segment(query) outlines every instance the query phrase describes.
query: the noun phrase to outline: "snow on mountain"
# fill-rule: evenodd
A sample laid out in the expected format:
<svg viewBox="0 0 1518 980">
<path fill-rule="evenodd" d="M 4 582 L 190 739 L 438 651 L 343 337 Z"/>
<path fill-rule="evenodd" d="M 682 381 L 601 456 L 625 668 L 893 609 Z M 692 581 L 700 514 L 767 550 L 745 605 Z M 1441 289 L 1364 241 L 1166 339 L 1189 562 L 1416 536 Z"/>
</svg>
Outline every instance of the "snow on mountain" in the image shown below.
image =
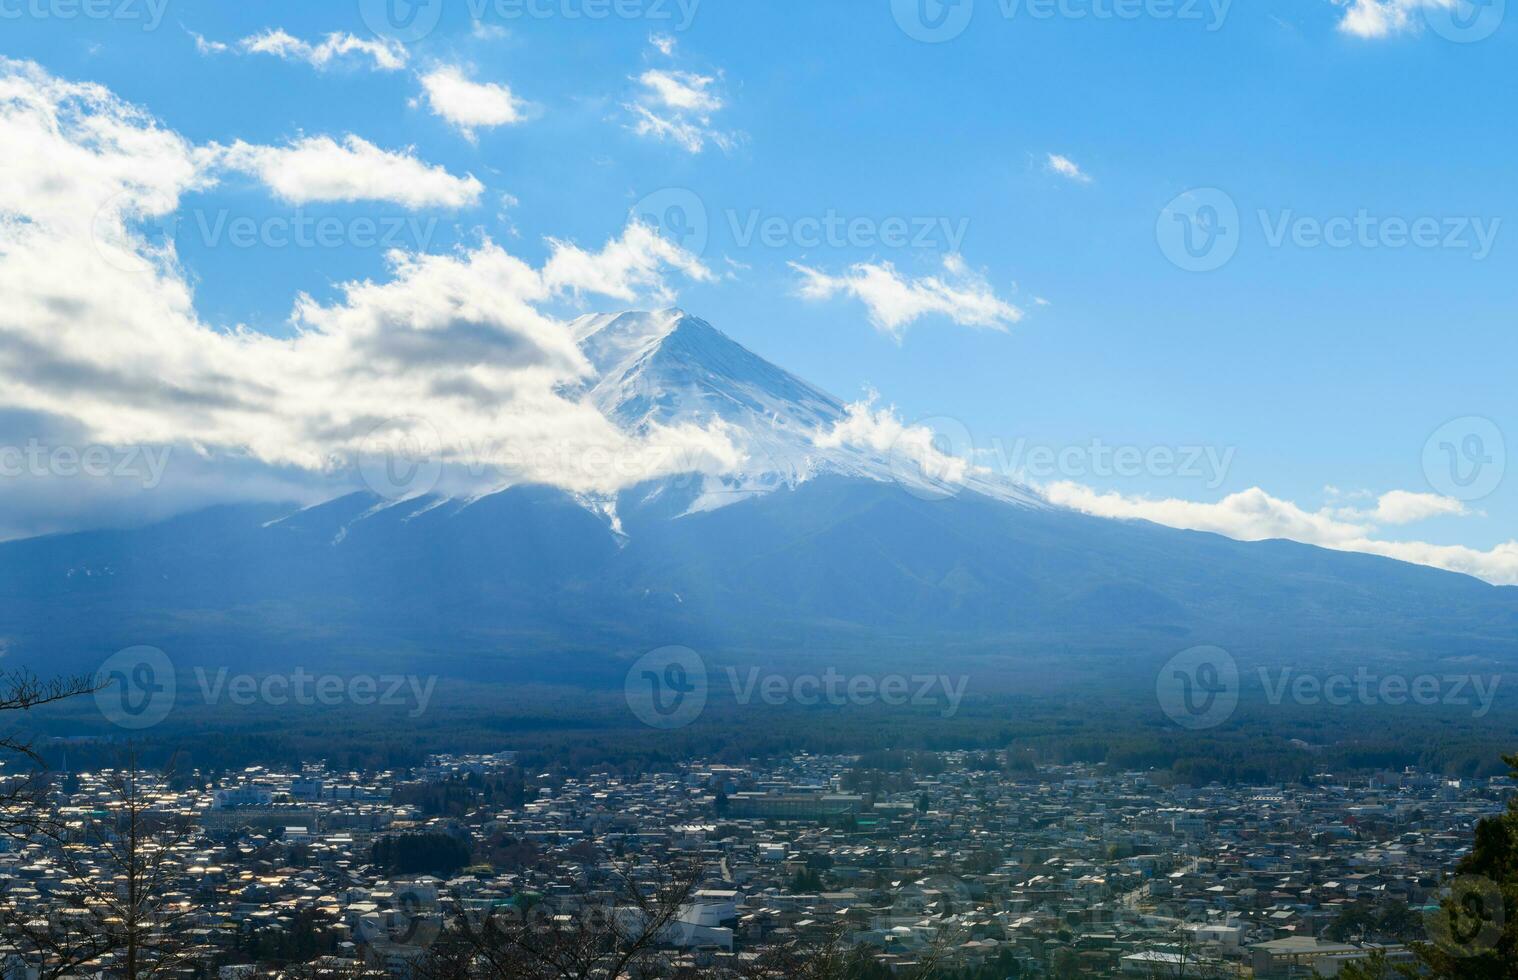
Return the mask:
<svg viewBox="0 0 1518 980">
<path fill-rule="evenodd" d="M 709 510 L 828 474 L 900 483 L 911 491 L 932 497 L 966 488 L 1004 501 L 1042 506 L 1043 500 L 1027 487 L 960 464 L 940 453 L 921 432 L 897 440 L 836 398 L 763 359 L 702 320 L 678 309 L 588 315 L 571 322 L 572 334 L 596 372 L 581 394 L 606 416 L 630 431 L 641 431 L 651 424 L 708 423 L 717 418 L 729 426 L 748 457 L 737 473 L 699 475 L 700 485 L 688 511 Z"/>
<path fill-rule="evenodd" d="M 716 473 L 678 460 L 660 470 L 677 474 L 643 487 L 639 505 L 658 504 L 657 510 L 671 517 L 713 511 L 747 499 L 797 487 L 823 475 L 898 484 L 914 495 L 935 500 L 966 490 L 1019 506 L 1051 506 L 1031 488 L 972 466 L 922 428 L 905 427 L 888 413 L 845 403 L 748 350 L 706 322 L 677 309 L 584 315 L 568 325 L 594 373 L 564 395 L 584 400 L 625 431 L 642 436 L 652 426 L 723 424 L 726 435 L 745 455 L 738 469 Z M 436 511 L 455 515 L 514 486 L 497 484 L 459 496 L 442 492 L 373 500 L 349 514 L 331 532 L 333 544 L 341 544 L 355 526 L 383 517 L 410 521 Z M 573 493 L 569 496 L 620 536 L 624 533 L 618 494 Z"/>
</svg>

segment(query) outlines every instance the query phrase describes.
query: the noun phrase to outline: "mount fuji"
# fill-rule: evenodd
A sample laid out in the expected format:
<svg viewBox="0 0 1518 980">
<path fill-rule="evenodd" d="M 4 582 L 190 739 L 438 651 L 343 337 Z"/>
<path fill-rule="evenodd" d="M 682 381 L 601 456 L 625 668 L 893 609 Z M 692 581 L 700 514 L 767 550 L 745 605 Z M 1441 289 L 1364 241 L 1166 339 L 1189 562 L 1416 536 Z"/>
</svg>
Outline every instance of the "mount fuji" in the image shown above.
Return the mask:
<svg viewBox="0 0 1518 980">
<path fill-rule="evenodd" d="M 757 356 L 697 317 L 669 310 L 581 317 L 569 326 L 593 372 L 572 391 L 629 433 L 684 423 L 722 425 L 744 452 L 736 471 L 665 476 L 595 502 L 546 485 L 516 485 L 457 499 L 426 494 L 396 501 L 359 491 L 313 506 L 253 504 L 214 507 L 144 527 L 49 536 L 0 544 L 0 643 L 10 665 L 89 670 L 117 649 L 145 643 L 169 651 L 180 666 L 234 662 L 248 669 L 403 662 L 412 673 L 604 682 L 627 657 L 667 644 L 690 645 L 718 662 L 786 657 L 833 663 L 986 658 L 1004 665 L 1053 656 L 1078 675 L 1085 656 L 1148 658 L 1207 643 L 1276 662 L 1463 661 L 1518 662 L 1518 591 L 1435 569 L 1282 541 L 1244 543 L 1209 534 L 1093 517 L 1051 505 L 1030 488 L 955 462 L 921 440 L 903 447 L 848 436 L 854 411 L 839 400 Z"/>
<path fill-rule="evenodd" d="M 571 323 L 572 334 L 597 373 L 581 395 L 624 429 L 641 434 L 651 426 L 722 421 L 736 431 L 747 462 L 732 472 L 692 477 L 700 487 L 689 505 L 692 511 L 710 510 L 779 489 L 792 489 L 818 477 L 830 476 L 900 483 L 914 493 L 937 498 L 962 488 L 1011 503 L 1042 507 L 1038 494 L 1012 481 L 992 479 L 972 469 L 945 471 L 961 462 L 945 451 L 905 445 L 865 446 L 827 438 L 849 423 L 850 413 L 841 401 L 748 351 L 706 322 L 677 309 L 585 316 Z M 936 455 L 941 467 L 919 458 L 923 450 Z"/>
</svg>

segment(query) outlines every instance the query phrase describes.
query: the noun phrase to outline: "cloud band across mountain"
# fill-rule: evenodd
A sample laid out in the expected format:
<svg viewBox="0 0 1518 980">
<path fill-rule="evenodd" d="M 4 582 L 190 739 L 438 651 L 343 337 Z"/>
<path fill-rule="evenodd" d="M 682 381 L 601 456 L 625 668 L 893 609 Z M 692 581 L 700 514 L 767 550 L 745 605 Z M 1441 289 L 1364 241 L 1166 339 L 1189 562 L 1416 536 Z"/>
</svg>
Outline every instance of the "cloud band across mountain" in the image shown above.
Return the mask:
<svg viewBox="0 0 1518 980">
<path fill-rule="evenodd" d="M 225 167 L 250 170 L 288 200 L 395 199 L 408 206 L 465 207 L 478 195 L 479 184 L 426 167 L 409 155 L 389 155 L 362 140 L 303 139 L 286 148 L 197 147 L 99 86 L 63 81 L 30 64 L 0 61 L 0 141 L 11 150 L 0 198 L 0 373 L 8 378 L 0 408 L 54 420 L 75 439 L 108 445 L 174 445 L 201 456 L 221 456 L 323 474 L 349 464 L 372 429 L 395 417 L 433 419 L 452 445 L 511 448 L 473 464 L 519 466 L 520 472 L 489 472 L 484 479 L 544 481 L 585 492 L 605 492 L 673 465 L 729 466 L 738 456 L 719 428 L 680 427 L 627 435 L 594 410 L 559 394 L 588 370 L 564 324 L 542 309 L 575 295 L 668 295 L 670 269 L 696 279 L 711 275 L 699 261 L 635 222 L 597 250 L 555 240 L 542 267 L 534 267 L 488 239 L 445 256 L 392 252 L 386 281 L 346 283 L 335 301 L 295 298 L 289 337 L 214 328 L 201 319 L 172 243 L 150 233 L 151 223 L 174 213 L 183 195 L 211 186 Z M 569 466 L 555 472 L 556 461 L 625 456 L 639 465 Z"/>
</svg>

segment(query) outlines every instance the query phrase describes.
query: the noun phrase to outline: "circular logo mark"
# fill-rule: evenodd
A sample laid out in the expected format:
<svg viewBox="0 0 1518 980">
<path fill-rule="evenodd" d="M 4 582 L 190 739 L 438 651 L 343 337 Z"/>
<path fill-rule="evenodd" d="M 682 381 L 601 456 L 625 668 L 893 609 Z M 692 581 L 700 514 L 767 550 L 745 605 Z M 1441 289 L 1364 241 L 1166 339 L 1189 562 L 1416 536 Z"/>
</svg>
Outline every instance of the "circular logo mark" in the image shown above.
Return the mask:
<svg viewBox="0 0 1518 980">
<path fill-rule="evenodd" d="M 1430 28 L 1441 37 L 1457 43 L 1473 43 L 1485 40 L 1494 35 L 1504 22 L 1506 0 L 1446 0 L 1440 3 L 1423 4 L 1423 15 Z"/>
<path fill-rule="evenodd" d="M 132 274 L 148 274 L 158 269 L 164 260 L 173 258 L 176 253 L 176 239 L 179 228 L 179 216 L 173 211 L 156 216 L 143 213 L 136 191 L 124 190 L 111 196 L 96 211 L 91 222 L 91 240 L 96 253 L 108 265 L 120 271 Z"/>
<path fill-rule="evenodd" d="M 1505 909 L 1501 888 L 1493 880 L 1480 876 L 1462 876 L 1451 881 L 1438 908 L 1426 915 L 1427 932 L 1432 942 L 1443 951 L 1457 958 L 1474 956 L 1493 949 L 1501 938 L 1505 922 Z"/>
<path fill-rule="evenodd" d="M 1237 205 L 1227 193 L 1217 188 L 1200 188 L 1187 191 L 1174 198 L 1162 209 L 1156 224 L 1156 239 L 1162 252 L 1171 263 L 1184 271 L 1203 272 L 1216 270 L 1232 259 L 1240 244 L 1241 223 Z"/>
<path fill-rule="evenodd" d="M 96 673 L 94 695 L 97 706 L 105 718 L 117 726 L 131 730 L 141 730 L 157 725 L 166 718 L 174 706 L 177 687 L 176 675 L 172 662 L 162 650 L 149 646 L 135 646 L 121 650 L 107 659 Z"/>
<path fill-rule="evenodd" d="M 677 187 L 669 187 L 652 192 L 639 200 L 632 209 L 632 218 L 652 227 L 665 239 L 696 256 L 703 255 L 707 247 L 709 226 L 707 210 L 701 197 L 689 189 Z"/>
<path fill-rule="evenodd" d="M 891 0 L 892 12 L 898 26 L 909 38 L 926 43 L 940 43 L 952 40 L 964 32 L 973 17 L 974 0 Z"/>
<path fill-rule="evenodd" d="M 1240 684 L 1237 663 L 1227 651 L 1215 646 L 1197 646 L 1183 651 L 1170 659 L 1161 670 L 1156 680 L 1156 695 L 1163 712 L 1178 725 L 1189 730 L 1201 730 L 1216 727 L 1231 718 L 1238 704 Z"/>
<path fill-rule="evenodd" d="M 365 484 L 382 497 L 393 500 L 407 499 L 429 493 L 439 482 L 442 472 L 442 443 L 436 428 L 425 419 L 417 417 L 400 417 L 379 423 L 365 438 L 361 446 L 358 469 Z"/>
<path fill-rule="evenodd" d="M 413 43 L 426 37 L 436 28 L 441 16 L 443 0 L 359 0 L 360 14 L 365 23 L 376 36 L 402 43 Z"/>
<path fill-rule="evenodd" d="M 422 949 L 430 947 L 442 931 L 442 912 L 435 887 L 413 883 L 407 883 L 396 890 L 393 900 L 393 916 L 387 933 L 390 941 L 398 945 Z"/>
<path fill-rule="evenodd" d="M 708 679 L 704 660 L 693 650 L 680 646 L 666 646 L 647 653 L 635 661 L 627 673 L 624 687 L 627 703 L 636 717 L 650 727 L 669 730 L 684 727 L 697 719 L 704 709 L 708 691 Z"/>
<path fill-rule="evenodd" d="M 1431 488 L 1444 496 L 1468 502 L 1483 499 L 1496 491 L 1504 478 L 1506 462 L 1504 435 L 1491 419 L 1478 416 L 1467 416 L 1448 421 L 1428 437 L 1424 445 L 1422 457 L 1423 470 Z"/>
<path fill-rule="evenodd" d="M 893 480 L 910 494 L 924 500 L 941 500 L 958 494 L 963 488 L 974 451 L 973 439 L 968 428 L 959 420 L 948 417 L 928 417 L 903 428 L 893 441 L 886 457 Z"/>
</svg>

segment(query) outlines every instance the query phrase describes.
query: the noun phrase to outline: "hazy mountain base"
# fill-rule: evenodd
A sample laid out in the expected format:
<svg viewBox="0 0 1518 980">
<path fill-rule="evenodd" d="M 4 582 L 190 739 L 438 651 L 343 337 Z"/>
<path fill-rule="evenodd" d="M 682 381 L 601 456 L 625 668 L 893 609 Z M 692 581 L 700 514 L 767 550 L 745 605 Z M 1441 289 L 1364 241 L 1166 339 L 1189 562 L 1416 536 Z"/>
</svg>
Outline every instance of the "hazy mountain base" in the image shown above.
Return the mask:
<svg viewBox="0 0 1518 980">
<path fill-rule="evenodd" d="M 1243 543 L 1212 535 L 1005 503 L 971 493 L 925 501 L 889 483 L 824 478 L 709 512 L 679 515 L 679 484 L 635 488 L 618 501 L 622 532 L 563 492 L 517 487 L 470 502 L 419 500 L 382 508 L 368 495 L 353 495 L 301 512 L 269 506 L 221 507 L 135 530 L 54 536 L 0 545 L 0 628 L 9 661 L 51 671 L 92 669 L 117 649 L 140 644 L 161 647 L 182 671 L 192 667 L 408 674 L 602 687 L 619 685 L 629 659 L 665 644 L 687 645 L 715 664 L 758 664 L 767 669 L 915 670 L 976 674 L 982 690 L 1023 691 L 1075 684 L 1148 689 L 1162 660 L 1197 643 L 1224 647 L 1244 665 L 1287 664 L 1313 670 L 1367 667 L 1503 672 L 1518 664 L 1518 590 L 1424 567 L 1281 541 Z"/>
</svg>

